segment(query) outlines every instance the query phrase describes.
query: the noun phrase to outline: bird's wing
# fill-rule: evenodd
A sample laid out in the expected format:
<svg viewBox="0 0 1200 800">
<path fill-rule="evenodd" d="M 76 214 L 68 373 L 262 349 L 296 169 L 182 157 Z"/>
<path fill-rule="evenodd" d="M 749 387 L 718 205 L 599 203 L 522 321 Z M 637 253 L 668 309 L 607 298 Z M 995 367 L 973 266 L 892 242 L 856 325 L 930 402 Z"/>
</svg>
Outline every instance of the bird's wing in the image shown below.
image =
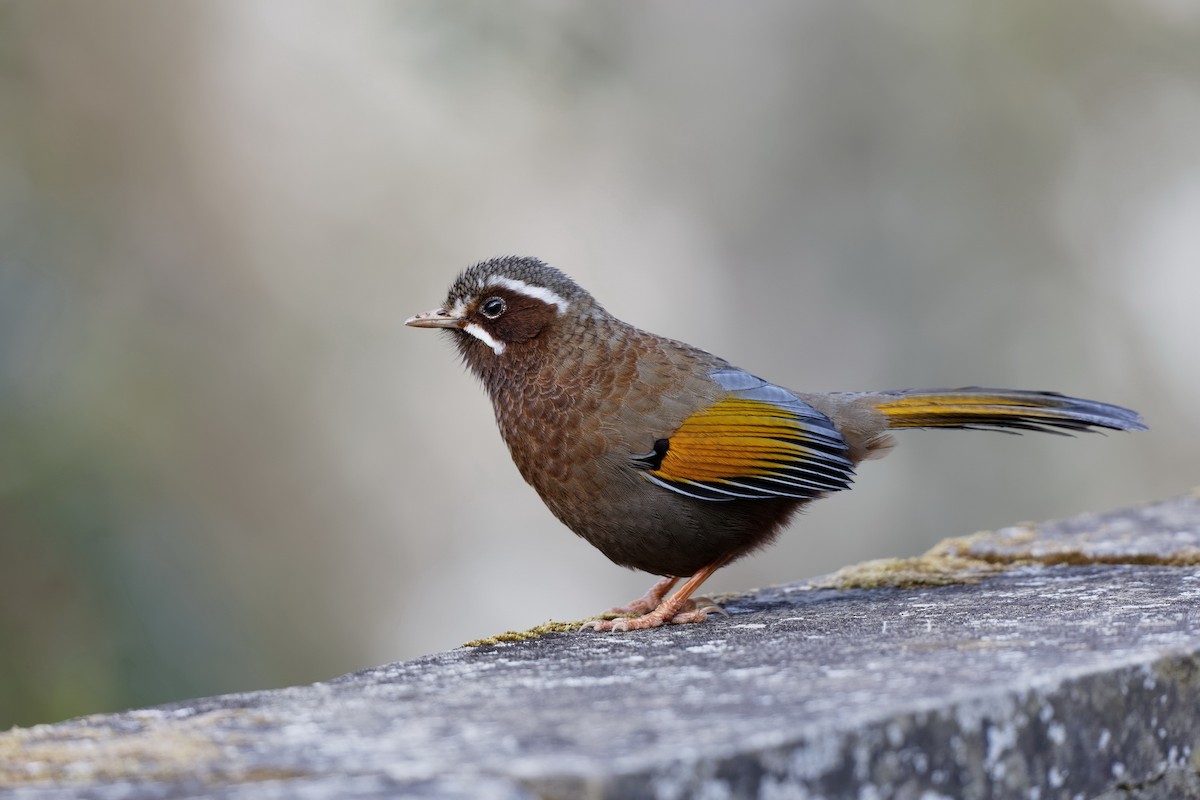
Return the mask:
<svg viewBox="0 0 1200 800">
<path fill-rule="evenodd" d="M 657 441 L 652 452 L 634 459 L 647 480 L 672 491 L 706 501 L 782 498 L 811 499 L 825 493 L 849 488 L 854 472 L 846 442 L 828 418 L 786 390 L 735 368 L 715 370 L 710 376 L 728 393 L 712 404 L 690 415 L 668 438 Z"/>
</svg>

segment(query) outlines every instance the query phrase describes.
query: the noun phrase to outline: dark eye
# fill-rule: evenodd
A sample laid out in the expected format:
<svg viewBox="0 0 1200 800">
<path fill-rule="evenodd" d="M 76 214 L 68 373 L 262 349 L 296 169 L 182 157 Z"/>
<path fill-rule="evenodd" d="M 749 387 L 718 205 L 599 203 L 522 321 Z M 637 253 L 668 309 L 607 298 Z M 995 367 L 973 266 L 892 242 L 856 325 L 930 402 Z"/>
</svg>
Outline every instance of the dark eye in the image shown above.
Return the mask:
<svg viewBox="0 0 1200 800">
<path fill-rule="evenodd" d="M 482 314 L 489 319 L 496 319 L 505 311 L 506 307 L 504 300 L 498 297 L 491 297 L 484 301 L 480 308 Z"/>
</svg>

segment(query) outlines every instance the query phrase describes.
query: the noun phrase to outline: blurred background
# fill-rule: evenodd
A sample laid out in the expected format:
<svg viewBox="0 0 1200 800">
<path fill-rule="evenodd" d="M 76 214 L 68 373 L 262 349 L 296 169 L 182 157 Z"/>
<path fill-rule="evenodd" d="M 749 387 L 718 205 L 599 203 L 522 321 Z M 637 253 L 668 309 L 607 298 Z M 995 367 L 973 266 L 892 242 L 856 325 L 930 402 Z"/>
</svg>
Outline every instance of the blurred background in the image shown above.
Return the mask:
<svg viewBox="0 0 1200 800">
<path fill-rule="evenodd" d="M 438 305 L 459 269 L 495 254 L 535 254 L 570 272 L 618 317 L 706 348 L 779 383 L 807 391 L 977 384 L 1053 389 L 1139 408 L 1152 432 L 1077 438 L 908 432 L 888 460 L 864 465 L 855 490 L 815 504 L 770 553 L 723 570 L 706 588 L 715 592 L 804 579 L 862 559 L 919 553 L 945 536 L 1168 497 L 1200 484 L 1200 322 L 1200 6 L 1188 0 L 965 4 L 953 0 L 730 3 L 672 0 L 645 3 L 227 0 L 195 2 L 15 0 L 0 5 L 0 728 L 205 694 L 308 682 L 551 619 L 574 620 L 641 594 L 653 578 L 619 569 L 556 522 L 511 466 L 484 394 L 440 336 L 402 327 L 406 316 Z"/>
</svg>

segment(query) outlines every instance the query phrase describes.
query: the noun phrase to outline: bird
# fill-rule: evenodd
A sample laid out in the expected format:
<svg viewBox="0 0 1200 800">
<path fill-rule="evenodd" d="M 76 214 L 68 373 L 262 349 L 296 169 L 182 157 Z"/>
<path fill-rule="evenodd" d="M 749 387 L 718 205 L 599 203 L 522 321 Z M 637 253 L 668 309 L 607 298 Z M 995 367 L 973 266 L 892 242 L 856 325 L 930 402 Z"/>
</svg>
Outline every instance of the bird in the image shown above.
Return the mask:
<svg viewBox="0 0 1200 800">
<path fill-rule="evenodd" d="M 562 271 L 536 258 L 508 256 L 481 261 L 460 272 L 441 307 L 407 318 L 405 325 L 448 332 L 468 370 L 480 379 L 491 400 L 498 428 L 519 472 L 559 520 L 617 564 L 661 576 L 644 596 L 608 611 L 583 626 L 599 631 L 628 631 L 699 622 L 722 609 L 710 600 L 695 601 L 692 594 L 717 570 L 772 543 L 797 511 L 818 498 L 850 488 L 859 463 L 885 455 L 895 445 L 893 430 L 912 428 L 1056 432 L 1146 429 L 1139 414 L 1120 406 L 1048 392 L 975 387 L 864 392 L 804 393 L 764 380 L 702 349 L 637 328 L 611 315 L 591 294 Z"/>
</svg>

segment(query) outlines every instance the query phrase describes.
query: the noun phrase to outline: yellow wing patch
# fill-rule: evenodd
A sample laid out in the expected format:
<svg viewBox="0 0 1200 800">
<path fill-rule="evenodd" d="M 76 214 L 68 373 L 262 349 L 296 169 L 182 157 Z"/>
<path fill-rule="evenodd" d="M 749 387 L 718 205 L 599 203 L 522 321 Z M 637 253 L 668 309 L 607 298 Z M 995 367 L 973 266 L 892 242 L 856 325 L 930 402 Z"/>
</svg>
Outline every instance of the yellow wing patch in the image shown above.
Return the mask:
<svg viewBox="0 0 1200 800">
<path fill-rule="evenodd" d="M 731 398 L 692 415 L 669 439 L 669 448 L 660 468 L 654 473 L 664 478 L 701 481 L 725 478 L 756 477 L 767 474 L 782 461 L 805 457 L 805 449 L 795 442 L 798 432 L 795 419 L 782 410 L 768 403 Z"/>
<path fill-rule="evenodd" d="M 845 457 L 846 445 L 827 419 L 794 397 L 786 405 L 732 395 L 688 417 L 666 442 L 661 461 L 644 474 L 652 481 L 667 488 L 705 500 L 759 499 L 774 497 L 812 498 L 822 493 L 848 487 L 854 469 Z"/>
</svg>

